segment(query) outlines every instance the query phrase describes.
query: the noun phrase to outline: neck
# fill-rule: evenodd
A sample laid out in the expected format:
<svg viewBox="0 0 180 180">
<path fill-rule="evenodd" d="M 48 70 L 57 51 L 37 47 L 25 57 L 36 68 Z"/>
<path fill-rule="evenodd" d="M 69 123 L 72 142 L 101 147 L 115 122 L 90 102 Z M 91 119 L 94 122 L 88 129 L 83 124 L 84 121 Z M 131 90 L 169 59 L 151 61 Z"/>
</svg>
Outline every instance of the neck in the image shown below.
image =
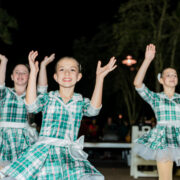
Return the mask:
<svg viewBox="0 0 180 180">
<path fill-rule="evenodd" d="M 18 95 L 22 95 L 26 90 L 26 85 L 22 86 L 15 85 L 14 88 L 15 90 Z"/>
<path fill-rule="evenodd" d="M 59 93 L 64 102 L 67 103 L 72 97 L 74 93 L 74 88 L 60 88 Z"/>
<path fill-rule="evenodd" d="M 164 92 L 169 98 L 173 97 L 173 96 L 175 92 L 175 88 L 173 87 L 174 88 L 169 87 L 168 88 L 164 88 Z"/>
</svg>

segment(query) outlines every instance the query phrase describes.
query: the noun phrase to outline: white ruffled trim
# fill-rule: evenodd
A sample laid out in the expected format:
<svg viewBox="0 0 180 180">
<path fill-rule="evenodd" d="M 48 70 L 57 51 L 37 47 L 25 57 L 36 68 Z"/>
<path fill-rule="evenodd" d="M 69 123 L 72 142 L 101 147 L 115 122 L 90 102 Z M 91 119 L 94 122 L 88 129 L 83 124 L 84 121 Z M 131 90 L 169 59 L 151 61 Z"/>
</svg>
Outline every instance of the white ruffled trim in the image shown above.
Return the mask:
<svg viewBox="0 0 180 180">
<path fill-rule="evenodd" d="M 90 102 L 90 106 L 89 106 L 87 111 L 89 111 L 87 112 L 93 116 L 97 116 L 99 113 L 102 107 L 102 104 L 100 105 L 101 106 L 97 108 L 93 107 L 91 103 Z"/>
<path fill-rule="evenodd" d="M 37 97 L 36 100 L 31 104 L 27 104 L 26 99 L 24 99 L 24 102 L 29 113 L 32 113 L 38 108 L 37 103 Z"/>
<path fill-rule="evenodd" d="M 0 161 L 0 167 L 4 167 L 10 164 L 10 161 Z"/>
<path fill-rule="evenodd" d="M 5 87 L 5 82 L 4 84 L 0 84 L 0 89 L 4 89 Z"/>
<path fill-rule="evenodd" d="M 42 93 L 47 93 L 48 85 L 44 86 L 39 86 L 38 84 L 37 88 L 37 92 Z"/>
<path fill-rule="evenodd" d="M 142 87 L 138 88 L 136 87 L 134 88 L 138 91 L 142 91 L 145 87 L 145 84 L 143 82 Z"/>
<path fill-rule="evenodd" d="M 88 175 L 84 175 L 84 176 L 79 179 L 81 180 L 104 180 L 104 176 L 99 174 L 86 174 Z"/>
<path fill-rule="evenodd" d="M 147 160 L 152 160 L 161 161 L 159 162 L 164 161 L 175 161 L 178 167 L 179 165 L 180 167 L 180 147 L 176 148 L 171 148 L 169 147 L 165 149 L 160 149 L 154 150 L 149 148 L 142 144 L 135 143 L 133 148 L 133 152 L 134 152 L 138 155 Z"/>
</svg>

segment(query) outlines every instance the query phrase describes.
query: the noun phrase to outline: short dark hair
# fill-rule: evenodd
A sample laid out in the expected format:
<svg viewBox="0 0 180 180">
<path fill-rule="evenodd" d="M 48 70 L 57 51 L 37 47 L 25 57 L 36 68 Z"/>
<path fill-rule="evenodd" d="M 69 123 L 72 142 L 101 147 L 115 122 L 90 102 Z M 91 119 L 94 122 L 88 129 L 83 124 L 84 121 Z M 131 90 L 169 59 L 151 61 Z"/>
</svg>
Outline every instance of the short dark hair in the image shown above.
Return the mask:
<svg viewBox="0 0 180 180">
<path fill-rule="evenodd" d="M 172 69 L 176 71 L 177 72 L 175 68 L 173 67 L 167 67 L 163 69 L 161 75 L 162 78 L 164 71 L 168 69 Z"/>
</svg>

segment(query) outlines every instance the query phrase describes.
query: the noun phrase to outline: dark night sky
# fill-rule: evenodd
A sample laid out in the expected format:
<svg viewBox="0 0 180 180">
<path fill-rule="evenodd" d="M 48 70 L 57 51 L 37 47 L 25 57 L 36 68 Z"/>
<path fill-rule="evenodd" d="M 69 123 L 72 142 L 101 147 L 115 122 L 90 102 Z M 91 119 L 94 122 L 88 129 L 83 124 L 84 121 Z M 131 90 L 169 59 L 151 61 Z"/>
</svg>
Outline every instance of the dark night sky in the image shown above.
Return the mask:
<svg viewBox="0 0 180 180">
<path fill-rule="evenodd" d="M 38 50 L 39 54 L 37 58 L 40 62 L 44 56 L 49 55 L 52 53 L 56 53 L 56 57 L 55 61 L 48 66 L 48 77 L 51 81 L 49 85 L 49 89 L 56 89 L 55 81 L 52 81 L 52 76 L 54 72 L 54 67 L 55 63 L 60 57 L 65 56 L 73 56 L 72 46 L 74 39 L 82 36 L 86 36 L 90 37 L 96 33 L 98 25 L 102 23 L 110 22 L 113 18 L 115 13 L 118 9 L 119 5 L 123 1 L 115 0 L 111 0 L 107 1 L 99 0 L 94 1 L 92 0 L 56 1 L 43 1 L 43 2 L 36 0 L 17 1 L 7 0 L 0 0 L 0 6 L 5 9 L 6 9 L 8 13 L 16 18 L 19 26 L 17 31 L 13 31 L 13 36 L 14 42 L 12 46 L 3 46 L 0 53 L 4 54 L 8 57 L 9 61 L 7 70 L 7 74 L 11 73 L 13 68 L 15 64 L 22 63 L 27 63 L 28 53 L 32 50 Z M 11 79 L 10 81 L 10 76 L 6 76 L 6 81 L 8 86 L 13 86 Z M 83 83 L 83 80 L 78 85 Z"/>
<path fill-rule="evenodd" d="M 13 47 L 8 47 L 9 53 L 13 52 L 14 56 L 12 57 L 17 58 L 28 53 L 31 49 L 38 50 L 42 56 L 54 52 L 56 53 L 56 57 L 67 55 L 72 55 L 72 48 L 73 40 L 78 37 L 83 36 L 90 36 L 96 33 L 97 27 L 100 23 L 111 21 L 115 12 L 117 11 L 117 8 L 121 1 L 115 0 L 108 1 L 98 0 L 94 1 L 90 0 L 58 1 L 52 1 L 43 2 L 32 0 L 27 0 L 23 2 L 8 0 L 1 0 L 1 8 L 7 9 L 8 13 L 16 18 L 18 22 L 19 27 L 18 31 L 14 32 L 14 43 Z"/>
<path fill-rule="evenodd" d="M 16 18 L 19 26 L 18 30 L 13 32 L 13 37 L 14 41 L 13 46 L 5 46 L 1 47 L 1 53 L 6 55 L 9 59 L 8 64 L 6 82 L 6 86 L 13 86 L 12 82 L 10 79 L 10 74 L 15 64 L 22 63 L 26 63 L 29 61 L 27 59 L 29 51 L 34 50 L 38 50 L 39 54 L 37 59 L 40 60 L 46 55 L 50 55 L 52 53 L 56 53 L 56 58 L 55 62 L 48 66 L 48 78 L 51 79 L 51 83 L 49 83 L 49 90 L 57 89 L 56 85 L 54 81 L 52 81 L 52 75 L 54 71 L 54 65 L 57 59 L 63 56 L 73 56 L 72 47 L 74 39 L 82 36 L 86 36 L 90 37 L 97 32 L 97 28 L 99 24 L 109 22 L 112 20 L 115 13 L 118 9 L 119 4 L 123 1 L 117 0 L 95 0 L 97 1 L 90 0 L 58 1 L 45 1 L 41 2 L 37 0 L 13 1 L 15 0 L 0 0 L 0 7 L 6 9 L 8 13 Z"/>
<path fill-rule="evenodd" d="M 53 80 L 52 76 L 54 71 L 54 65 L 57 59 L 63 56 L 73 56 L 72 46 L 74 39 L 82 36 L 86 36 L 91 37 L 97 32 L 97 28 L 99 24 L 109 22 L 114 19 L 113 18 L 118 9 L 119 5 L 127 0 L 95 0 L 76 0 L 72 1 L 64 0 L 55 0 L 48 1 L 28 0 L 21 1 L 9 0 L 0 0 L 0 7 L 6 9 L 8 13 L 16 18 L 19 26 L 18 30 L 13 33 L 14 44 L 11 46 L 0 46 L 1 48 L 0 53 L 5 54 L 9 59 L 7 71 L 6 84 L 8 86 L 13 86 L 12 82 L 10 79 L 10 74 L 15 64 L 22 63 L 28 63 L 27 59 L 29 51 L 34 50 L 38 50 L 39 54 L 37 59 L 40 60 L 46 55 L 50 55 L 51 53 L 55 53 L 56 57 L 55 62 L 48 66 L 48 78 L 52 81 L 49 84 L 49 89 L 52 90 L 57 89 L 56 84 Z M 84 93 L 85 89 L 83 85 L 80 93 Z M 83 83 L 83 80 L 79 83 Z"/>
</svg>

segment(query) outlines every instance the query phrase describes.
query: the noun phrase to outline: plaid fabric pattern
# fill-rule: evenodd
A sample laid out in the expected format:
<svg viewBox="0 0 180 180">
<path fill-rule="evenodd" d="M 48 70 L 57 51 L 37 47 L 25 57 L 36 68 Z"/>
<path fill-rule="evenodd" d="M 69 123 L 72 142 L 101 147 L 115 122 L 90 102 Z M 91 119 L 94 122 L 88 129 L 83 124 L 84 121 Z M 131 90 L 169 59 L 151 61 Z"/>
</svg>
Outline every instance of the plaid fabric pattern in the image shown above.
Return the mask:
<svg viewBox="0 0 180 180">
<path fill-rule="evenodd" d="M 43 115 L 43 119 L 40 134 L 40 136 L 54 137 L 57 138 L 64 139 L 68 136 L 74 142 L 77 138 L 80 126 L 81 120 L 83 116 L 83 115 L 90 116 L 95 116 L 99 113 L 100 109 L 95 109 L 91 106 L 90 101 L 88 98 L 83 98 L 80 94 L 74 93 L 74 94 L 71 100 L 66 104 L 64 104 L 64 103 L 60 96 L 58 91 L 53 91 L 48 94 L 43 94 L 39 96 L 38 97 L 35 103 L 29 106 L 27 106 L 29 112 L 33 112 L 37 113 L 41 111 L 42 111 Z"/>
<path fill-rule="evenodd" d="M 154 128 L 144 135 L 136 140 L 137 143 L 144 144 L 145 146 L 155 150 L 159 149 L 174 148 L 179 148 L 180 146 L 180 95 L 176 93 L 174 95 L 170 100 L 163 92 L 159 93 L 155 93 L 151 91 L 144 85 L 143 84 L 143 88 L 137 89 L 137 91 L 142 98 L 148 103 L 149 103 L 153 110 L 155 114 L 157 120 L 157 124 L 155 128 Z M 172 121 L 177 123 L 178 124 L 179 122 L 179 126 L 168 126 L 168 121 L 170 125 Z M 160 124 L 160 122 L 167 122 L 167 125 Z"/>
<path fill-rule="evenodd" d="M 28 115 L 24 102 L 25 94 L 24 94 L 21 96 L 17 96 L 13 88 L 8 88 L 4 87 L 6 88 L 0 89 L 0 122 L 18 122 L 23 123 L 27 122 L 28 116 Z"/>
<path fill-rule="evenodd" d="M 30 135 L 27 129 L 25 128 L 14 128 L 0 127 L 0 165 L 2 161 L 7 161 L 11 162 L 17 159 L 17 158 L 22 151 L 32 144 L 32 142 L 29 137 Z M 25 94 L 25 93 L 20 96 L 17 95 L 14 89 L 15 88 L 8 88 L 4 86 L 0 86 L 0 123 L 3 122 L 10 122 L 27 123 L 28 119 L 28 113 L 24 102 Z M 42 93 L 45 89 L 41 89 Z"/>
<path fill-rule="evenodd" d="M 17 159 L 22 152 L 31 145 L 31 141 L 30 140 L 28 131 L 26 129 L 10 128 L 0 128 L 0 164 L 7 161 L 10 162 L 11 162 Z"/>
<path fill-rule="evenodd" d="M 25 180 L 45 180 L 43 179 L 51 180 L 58 179 L 69 180 L 73 180 L 80 179 L 80 177 L 87 175 L 99 175 L 102 179 L 102 175 L 86 160 L 78 160 L 73 158 L 70 153 L 68 147 L 60 147 L 51 145 L 34 143 L 20 158 L 4 169 L 2 171 L 4 174 L 18 179 Z M 27 109 L 31 112 L 36 112 L 43 111 L 43 119 L 40 134 L 40 136 L 52 137 L 62 139 L 70 138 L 74 142 L 77 138 L 81 120 L 83 115 L 93 116 L 97 115 L 100 109 L 95 109 L 90 105 L 90 101 L 88 98 L 84 98 L 79 94 L 75 93 L 70 101 L 65 105 L 60 96 L 58 91 L 54 91 L 49 93 L 38 96 L 36 101 L 33 105 L 29 105 Z"/>
<path fill-rule="evenodd" d="M 76 180 L 81 178 L 82 176 L 90 174 L 99 174 L 99 173 L 87 160 L 85 161 L 73 160 L 69 152 L 68 148 L 62 147 L 57 147 L 49 145 L 45 145 L 41 144 L 42 145 L 35 145 L 31 146 L 29 150 L 23 154 L 20 158 L 11 165 L 10 168 L 7 167 L 1 171 L 6 174 L 17 179 L 26 180 L 45 180 L 43 179 L 50 180 Z"/>
</svg>

